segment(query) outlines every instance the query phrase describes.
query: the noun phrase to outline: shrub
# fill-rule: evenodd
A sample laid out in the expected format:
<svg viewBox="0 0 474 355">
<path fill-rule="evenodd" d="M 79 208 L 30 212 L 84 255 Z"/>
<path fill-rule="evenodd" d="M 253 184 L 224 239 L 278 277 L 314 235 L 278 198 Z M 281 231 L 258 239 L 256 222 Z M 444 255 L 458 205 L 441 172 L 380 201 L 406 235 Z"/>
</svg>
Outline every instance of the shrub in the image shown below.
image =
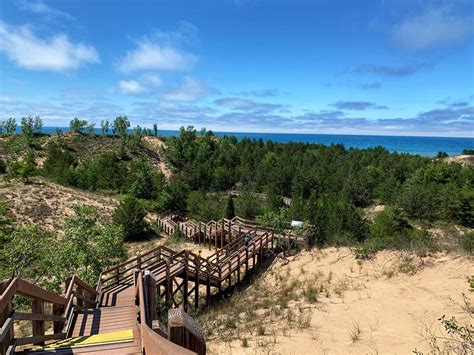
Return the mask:
<svg viewBox="0 0 474 355">
<path fill-rule="evenodd" d="M 139 159 L 132 161 L 129 174 L 128 175 L 131 182 L 130 185 L 129 193 L 135 197 L 139 198 L 148 199 L 155 198 L 157 194 L 162 187 L 164 178 L 162 173 L 159 177 L 156 171 L 151 164 L 147 161 L 143 159 Z"/>
<path fill-rule="evenodd" d="M 470 231 L 465 233 L 464 236 L 460 237 L 459 241 L 459 245 L 463 251 L 469 253 L 473 254 L 474 252 L 474 231 Z"/>
<path fill-rule="evenodd" d="M 6 172 L 7 166 L 4 160 L 0 158 L 0 174 L 5 174 Z"/>
<path fill-rule="evenodd" d="M 424 230 L 413 229 L 406 219 L 401 215 L 401 211 L 392 207 L 388 207 L 383 211 L 378 213 L 374 219 L 374 221 L 370 228 L 368 239 L 357 249 L 356 256 L 361 259 L 367 258 L 377 251 L 385 249 L 406 250 L 414 251 L 423 255 L 430 251 L 437 250 L 438 246 L 436 241 L 431 234 Z"/>
<path fill-rule="evenodd" d="M 225 213 L 225 218 L 230 219 L 234 218 L 235 216 L 235 210 L 234 201 L 232 197 L 230 196 L 227 201 Z"/>
<path fill-rule="evenodd" d="M 68 186 L 74 186 L 76 182 L 75 166 L 77 165 L 77 161 L 73 153 L 67 150 L 63 150 L 59 145 L 55 143 L 48 144 L 46 158 L 41 171 L 43 176 L 47 177 L 58 183 Z"/>
<path fill-rule="evenodd" d="M 126 196 L 115 210 L 113 214 L 113 220 L 115 224 L 123 228 L 124 235 L 124 239 L 129 241 L 134 240 L 141 239 L 144 235 L 146 227 L 146 223 L 144 219 L 146 213 L 142 205 L 139 200 L 132 196 Z"/>
</svg>

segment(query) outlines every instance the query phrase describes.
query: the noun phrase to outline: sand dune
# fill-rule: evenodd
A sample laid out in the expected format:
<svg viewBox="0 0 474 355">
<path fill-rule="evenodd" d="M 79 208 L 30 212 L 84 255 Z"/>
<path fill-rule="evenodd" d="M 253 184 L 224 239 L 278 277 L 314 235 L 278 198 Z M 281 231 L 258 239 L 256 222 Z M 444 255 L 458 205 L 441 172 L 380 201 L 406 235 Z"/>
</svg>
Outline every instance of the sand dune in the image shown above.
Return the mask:
<svg viewBox="0 0 474 355">
<path fill-rule="evenodd" d="M 237 327 L 233 331 L 235 336 L 226 336 L 221 328 L 210 332 L 209 346 L 213 354 L 258 354 L 262 353 L 279 354 L 410 354 L 415 348 L 425 354 L 430 353 L 430 347 L 426 338 L 432 333 L 440 335 L 443 328 L 438 320 L 441 316 L 454 317 L 461 323 L 472 323 L 472 319 L 462 307 L 474 307 L 474 294 L 468 291 L 467 277 L 474 274 L 474 263 L 471 257 L 440 253 L 434 256 L 423 258 L 397 252 L 381 252 L 373 260 L 358 262 L 354 257 L 354 253 L 348 248 L 329 248 L 303 253 L 295 257 L 286 265 L 280 261 L 275 262 L 260 281 L 237 297 L 237 304 L 249 304 L 268 299 L 260 304 L 267 304 L 269 309 L 258 309 L 254 312 L 258 315 L 256 323 L 250 323 L 242 316 L 236 320 Z M 316 302 L 310 302 L 302 296 L 295 296 L 280 316 L 279 303 L 281 288 L 291 284 L 300 289 L 313 285 L 318 289 Z M 202 321 L 208 329 L 212 319 L 231 313 L 234 308 L 222 307 L 214 315 L 202 317 Z M 264 327 L 264 335 L 259 335 L 258 327 Z M 288 313 L 293 314 L 293 320 L 289 320 Z M 255 292 L 255 287 L 262 291 Z"/>
</svg>

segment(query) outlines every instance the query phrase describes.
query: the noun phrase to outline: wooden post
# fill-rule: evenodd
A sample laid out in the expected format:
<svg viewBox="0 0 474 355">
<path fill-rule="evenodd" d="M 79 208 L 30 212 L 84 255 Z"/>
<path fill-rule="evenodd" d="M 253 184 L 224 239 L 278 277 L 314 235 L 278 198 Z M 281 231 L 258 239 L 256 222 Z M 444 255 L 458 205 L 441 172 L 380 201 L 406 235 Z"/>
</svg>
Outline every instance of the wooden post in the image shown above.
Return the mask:
<svg viewBox="0 0 474 355">
<path fill-rule="evenodd" d="M 198 244 L 201 244 L 201 236 L 202 230 L 201 223 L 199 220 L 199 240 Z M 205 241 L 204 242 L 205 244 Z"/>
<path fill-rule="evenodd" d="M 249 259 L 248 246 L 247 246 L 245 250 L 246 253 L 245 260 L 246 258 L 245 263 L 245 277 L 247 277 L 248 273 L 248 263 Z"/>
<path fill-rule="evenodd" d="M 228 228 L 229 242 L 232 242 L 232 234 L 231 225 L 231 221 L 229 220 L 228 224 Z"/>
<path fill-rule="evenodd" d="M 224 234 L 225 230 L 224 223 L 224 219 L 222 219 L 221 224 L 221 249 L 224 245 L 224 238 L 225 238 Z"/>
<path fill-rule="evenodd" d="M 43 336 L 45 333 L 44 321 L 40 320 L 35 320 L 33 321 L 32 322 L 32 329 L 33 337 L 38 336 Z M 39 314 L 44 314 L 44 304 L 42 300 L 37 299 L 33 299 L 32 302 L 32 313 Z M 44 345 L 44 341 L 39 342 L 35 343 L 35 345 Z"/>
<path fill-rule="evenodd" d="M 183 294 L 184 292 L 183 304 L 183 308 L 185 312 L 187 312 L 188 300 L 188 268 L 189 264 L 188 259 L 188 251 L 185 251 L 185 260 L 184 277 Z"/>
<path fill-rule="evenodd" d="M 211 276 L 210 272 L 208 272 L 207 275 L 206 292 L 206 306 L 208 307 L 210 306 L 211 298 L 210 280 Z"/>
<path fill-rule="evenodd" d="M 195 302 L 195 311 L 196 309 L 196 312 L 199 307 L 199 296 L 200 276 L 200 262 L 201 262 L 198 256 L 196 256 L 195 259 L 196 270 L 195 287 L 195 296 L 194 294 Z"/>
<path fill-rule="evenodd" d="M 60 305 L 56 304 L 53 304 L 53 315 L 56 316 L 61 316 L 64 311 L 64 307 Z M 61 333 L 64 325 L 64 322 L 54 322 L 53 325 L 53 330 L 55 334 L 60 333 Z"/>
<path fill-rule="evenodd" d="M 228 287 L 230 290 L 231 284 L 231 280 L 232 270 L 231 266 L 232 267 L 231 259 L 229 257 L 229 263 L 228 261 L 229 267 L 228 265 L 229 269 L 228 283 Z"/>
<path fill-rule="evenodd" d="M 216 225 L 216 229 L 214 235 L 215 250 L 219 249 L 218 248 L 217 237 L 217 223 Z M 211 232 L 212 230 L 212 225 L 211 227 Z M 212 236 L 212 233 L 211 234 Z"/>
<path fill-rule="evenodd" d="M 222 267 L 218 266 L 218 293 L 221 297 L 222 287 L 222 275 L 221 268 Z"/>
<path fill-rule="evenodd" d="M 256 254 L 255 241 L 254 239 L 253 246 L 252 258 L 253 262 L 252 265 L 252 269 L 255 269 L 255 260 Z"/>
<path fill-rule="evenodd" d="M 82 288 L 78 286 L 76 286 L 76 291 L 77 304 L 80 308 L 84 308 L 84 303 L 83 301 L 84 293 Z"/>
<path fill-rule="evenodd" d="M 3 339 L 0 343 L 0 354 L 6 354 L 9 347 L 10 343 L 14 338 L 14 328 L 12 324 L 9 331 L 5 335 Z M 13 311 L 13 307 L 12 302 L 9 302 L 4 309 L 0 309 L 0 325 L 4 325 L 6 320 L 12 316 Z M 0 282 L 0 294 L 4 293 L 3 292 L 9 284 L 7 280 L 6 282 Z"/>
<path fill-rule="evenodd" d="M 146 310 L 148 316 L 147 323 L 151 327 L 153 320 L 157 319 L 156 304 L 156 297 L 157 293 L 156 282 L 154 275 L 149 271 L 145 271 L 144 279 L 144 283 L 145 292 L 147 293 L 148 307 Z"/>
<path fill-rule="evenodd" d="M 238 261 L 237 276 L 237 284 L 240 284 L 240 269 L 241 265 L 240 260 L 241 262 L 240 257 L 240 252 L 238 252 Z"/>
<path fill-rule="evenodd" d="M 141 269 L 141 254 L 139 250 L 137 253 L 136 268 L 139 272 Z"/>
<path fill-rule="evenodd" d="M 172 280 L 170 277 L 170 265 L 169 260 L 166 260 L 166 292 L 165 301 L 167 305 L 168 309 L 172 308 L 172 299 L 171 301 L 172 295 L 172 289 L 173 285 Z"/>
</svg>

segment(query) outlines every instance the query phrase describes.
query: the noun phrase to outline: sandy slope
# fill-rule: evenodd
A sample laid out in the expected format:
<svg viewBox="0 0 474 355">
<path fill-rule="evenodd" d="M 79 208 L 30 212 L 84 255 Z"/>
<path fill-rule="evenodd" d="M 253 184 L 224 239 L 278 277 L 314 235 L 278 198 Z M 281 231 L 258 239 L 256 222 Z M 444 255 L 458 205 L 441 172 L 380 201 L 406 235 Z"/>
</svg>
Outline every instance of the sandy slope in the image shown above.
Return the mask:
<svg viewBox="0 0 474 355">
<path fill-rule="evenodd" d="M 0 201 L 6 201 L 10 212 L 16 221 L 22 224 L 36 223 L 46 228 L 62 233 L 63 223 L 65 217 L 72 214 L 72 206 L 78 204 L 83 204 L 97 207 L 100 213 L 105 216 L 110 216 L 118 203 L 117 199 L 82 190 L 69 188 L 50 182 L 46 182 L 39 178 L 34 178 L 31 183 L 25 184 L 17 180 L 13 180 L 9 183 L 0 187 Z"/>
<path fill-rule="evenodd" d="M 471 319 L 461 307 L 464 303 L 462 293 L 466 295 L 470 306 L 474 308 L 474 294 L 468 291 L 467 275 L 474 275 L 474 261 L 464 256 L 442 254 L 421 259 L 416 257 L 407 262 L 403 254 L 391 252 L 380 252 L 375 259 L 359 263 L 348 248 L 330 248 L 319 251 L 304 252 L 285 266 L 281 261 L 276 261 L 261 281 L 260 289 L 267 289 L 257 297 L 260 301 L 268 297 L 272 301 L 270 309 L 278 309 L 278 288 L 288 280 L 300 279 L 299 289 L 311 284 L 326 290 L 319 292 L 316 303 L 310 303 L 303 298 L 291 301 L 281 316 L 269 315 L 270 311 L 261 309 L 256 311 L 265 330 L 264 336 L 258 336 L 254 326 L 245 321 L 239 322 L 234 334 L 240 333 L 237 339 L 226 342 L 221 339 L 222 330 L 213 331 L 209 338 L 210 352 L 217 354 L 236 354 L 240 353 L 253 354 L 267 353 L 274 354 L 409 354 L 416 348 L 427 354 L 429 349 L 428 344 L 422 340 L 427 327 L 436 332 L 441 328 L 437 319 L 443 315 L 454 316 L 460 321 L 473 323 Z M 239 297 L 238 304 L 256 302 L 252 286 Z M 287 312 L 292 312 L 295 318 L 301 317 L 303 321 L 288 321 Z M 230 314 L 232 309 L 223 307 L 216 314 Z M 400 263 L 408 269 L 408 273 L 399 272 Z M 248 339 L 248 347 L 243 347 L 242 338 Z M 201 321 L 205 324 L 211 320 L 205 316 Z"/>
</svg>

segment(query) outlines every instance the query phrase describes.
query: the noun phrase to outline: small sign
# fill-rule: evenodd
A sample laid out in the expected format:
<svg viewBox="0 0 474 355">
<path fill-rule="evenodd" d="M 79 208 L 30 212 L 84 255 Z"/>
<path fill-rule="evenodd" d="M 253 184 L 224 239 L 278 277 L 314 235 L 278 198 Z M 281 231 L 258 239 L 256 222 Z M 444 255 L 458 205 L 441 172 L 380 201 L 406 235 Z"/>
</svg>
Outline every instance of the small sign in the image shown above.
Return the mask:
<svg viewBox="0 0 474 355">
<path fill-rule="evenodd" d="M 292 220 L 291 223 L 291 227 L 301 228 L 303 226 L 303 222 L 302 221 L 298 221 Z"/>
</svg>

